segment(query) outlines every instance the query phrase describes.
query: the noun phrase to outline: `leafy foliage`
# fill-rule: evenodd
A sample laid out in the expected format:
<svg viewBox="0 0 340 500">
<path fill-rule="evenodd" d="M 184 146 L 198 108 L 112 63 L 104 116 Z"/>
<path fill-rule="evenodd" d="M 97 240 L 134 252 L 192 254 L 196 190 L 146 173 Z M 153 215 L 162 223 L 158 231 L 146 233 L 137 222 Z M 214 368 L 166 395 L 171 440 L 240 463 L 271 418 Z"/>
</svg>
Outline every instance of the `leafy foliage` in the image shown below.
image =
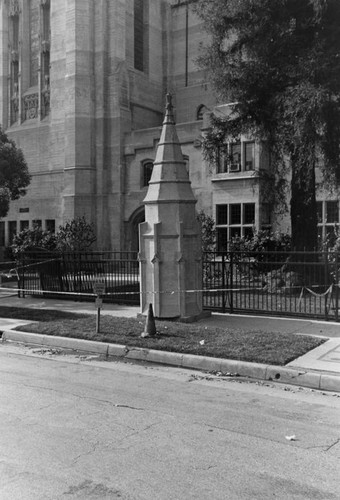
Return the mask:
<svg viewBox="0 0 340 500">
<path fill-rule="evenodd" d="M 289 252 L 291 249 L 291 238 L 288 233 L 273 232 L 266 230 L 260 230 L 262 231 L 255 232 L 252 238 L 236 237 L 231 239 L 230 246 L 230 251 L 262 252 L 260 251 L 271 252 Z"/>
<path fill-rule="evenodd" d="M 234 252 L 234 259 L 242 261 L 245 258 L 252 261 L 252 269 L 260 273 L 267 272 L 276 268 L 275 263 L 277 262 L 279 267 L 281 267 L 284 260 L 288 258 L 291 250 L 291 237 L 288 233 L 273 232 L 266 230 L 260 230 L 262 231 L 255 232 L 251 238 L 237 237 L 232 238 L 229 245 L 229 250 Z"/>
<path fill-rule="evenodd" d="M 202 245 L 202 252 L 214 252 L 216 249 L 216 235 L 215 222 L 213 218 L 205 213 L 202 209 L 197 215 L 197 219 L 201 225 Z"/>
<path fill-rule="evenodd" d="M 81 251 L 88 249 L 96 241 L 96 237 L 93 224 L 88 223 L 84 217 L 78 217 L 78 218 L 68 221 L 63 226 L 59 226 L 59 231 L 55 234 L 49 231 L 45 231 L 38 227 L 31 229 L 26 229 L 15 235 L 11 248 L 14 256 L 18 256 L 20 253 L 37 249 L 46 250 L 54 252 Z"/>
<path fill-rule="evenodd" d="M 26 229 L 14 236 L 12 245 L 11 246 L 14 257 L 26 251 L 30 251 L 34 249 L 42 249 L 51 251 L 55 251 L 57 247 L 57 242 L 56 237 L 53 233 L 49 231 L 45 231 L 38 227 L 31 229 Z"/>
<path fill-rule="evenodd" d="M 26 189 L 30 182 L 30 177 L 27 165 L 22 152 L 21 149 L 17 148 L 14 141 L 9 139 L 0 126 L 0 217 L 5 217 L 8 213 L 10 201 L 12 200 L 16 200 L 21 196 L 25 195 Z"/>
<path fill-rule="evenodd" d="M 82 251 L 90 248 L 92 244 L 96 241 L 96 237 L 93 223 L 87 222 L 84 216 L 82 217 L 78 217 L 72 220 L 66 222 L 64 226 L 60 226 L 56 236 L 57 242 L 57 246 L 60 251 Z"/>
<path fill-rule="evenodd" d="M 325 184 L 334 187 L 340 180 L 340 2 L 336 0 L 212 0 L 197 0 L 193 8 L 204 21 L 206 29 L 211 35 L 211 43 L 203 49 L 198 62 L 207 72 L 219 99 L 223 102 L 234 102 L 233 111 L 229 116 L 215 117 L 204 145 L 206 157 L 214 162 L 215 149 L 229 139 L 239 137 L 241 133 L 249 133 L 258 139 L 266 142 L 271 153 L 273 182 L 281 181 L 288 164 L 291 175 L 291 204 L 292 242 L 296 250 L 311 249 L 317 247 L 317 232 L 315 166 L 320 166 Z"/>
</svg>

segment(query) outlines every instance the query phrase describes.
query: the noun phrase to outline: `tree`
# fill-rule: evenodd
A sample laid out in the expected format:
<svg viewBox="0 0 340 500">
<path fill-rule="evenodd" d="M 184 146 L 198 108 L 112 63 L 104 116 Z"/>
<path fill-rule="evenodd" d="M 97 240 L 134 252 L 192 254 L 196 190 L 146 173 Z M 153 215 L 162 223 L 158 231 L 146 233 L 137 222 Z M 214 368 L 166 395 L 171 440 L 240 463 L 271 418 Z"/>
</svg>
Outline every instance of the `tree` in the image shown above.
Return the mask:
<svg viewBox="0 0 340 500">
<path fill-rule="evenodd" d="M 207 30 L 211 35 L 211 42 L 204 48 L 198 62 L 206 70 L 219 99 L 224 102 L 235 102 L 232 114 L 228 117 L 212 119 L 212 128 L 204 144 L 205 158 L 214 159 L 216 147 L 221 147 L 227 138 L 236 138 L 242 133 L 250 133 L 256 138 L 267 143 L 271 156 L 272 180 L 282 185 L 282 179 L 290 173 L 290 207 L 292 238 L 292 247 L 298 250 L 311 250 L 317 247 L 317 223 L 315 167 L 320 167 L 324 186 L 334 188 L 340 183 L 340 0 L 197 0 L 193 8 L 204 22 Z"/>
<path fill-rule="evenodd" d="M 96 240 L 95 230 L 93 224 L 87 222 L 85 217 L 78 217 L 74 219 L 66 222 L 65 225 L 59 227 L 59 230 L 56 235 L 57 247 L 60 251 L 83 251 L 89 248 Z"/>
<path fill-rule="evenodd" d="M 0 218 L 5 217 L 8 213 L 10 201 L 19 199 L 19 197 L 26 194 L 26 188 L 30 182 L 30 177 L 24 156 L 20 148 L 17 148 L 14 141 L 9 139 L 0 126 Z"/>
</svg>

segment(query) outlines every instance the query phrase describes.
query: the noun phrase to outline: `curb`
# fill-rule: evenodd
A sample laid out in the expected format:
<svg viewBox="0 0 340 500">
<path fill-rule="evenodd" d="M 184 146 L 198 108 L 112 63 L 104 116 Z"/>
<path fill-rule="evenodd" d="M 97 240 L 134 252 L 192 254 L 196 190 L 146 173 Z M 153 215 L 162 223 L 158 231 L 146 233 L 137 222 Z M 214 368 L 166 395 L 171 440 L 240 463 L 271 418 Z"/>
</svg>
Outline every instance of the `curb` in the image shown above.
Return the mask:
<svg viewBox="0 0 340 500">
<path fill-rule="evenodd" d="M 94 353 L 102 355 L 162 364 L 205 371 L 213 371 L 260 380 L 272 381 L 305 387 L 313 389 L 336 392 L 340 392 L 340 375 L 324 372 L 287 367 L 269 365 L 217 358 L 148 349 L 137 347 L 132 347 L 116 344 L 111 344 L 88 340 L 45 335 L 9 330 L 4 330 L 2 334 L 2 342 L 8 341 L 29 344 L 63 348 Z"/>
</svg>

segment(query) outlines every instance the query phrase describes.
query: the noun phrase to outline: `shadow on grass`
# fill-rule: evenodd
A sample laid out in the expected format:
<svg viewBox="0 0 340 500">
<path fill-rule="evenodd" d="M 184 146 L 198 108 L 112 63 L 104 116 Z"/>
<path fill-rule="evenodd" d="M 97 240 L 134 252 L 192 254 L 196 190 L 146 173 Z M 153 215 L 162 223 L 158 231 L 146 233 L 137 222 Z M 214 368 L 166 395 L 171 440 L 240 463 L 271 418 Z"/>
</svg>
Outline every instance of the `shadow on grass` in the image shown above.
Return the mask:
<svg viewBox="0 0 340 500">
<path fill-rule="evenodd" d="M 286 333 L 271 333 L 242 328 L 237 329 L 209 327 L 199 323 L 189 324 L 176 322 L 156 321 L 157 336 L 142 338 L 140 334 L 144 331 L 145 322 L 135 318 L 115 317 L 106 315 L 101 317 L 100 333 L 96 333 L 96 315 L 70 313 L 64 311 L 0 307 L 0 316 L 8 318 L 22 319 L 36 322 L 24 326 L 24 330 L 29 332 L 55 336 L 60 336 L 125 345 L 129 347 L 136 347 L 229 359 L 282 366 L 322 344 L 326 339 Z M 18 326 L 17 330 L 23 329 Z"/>
</svg>

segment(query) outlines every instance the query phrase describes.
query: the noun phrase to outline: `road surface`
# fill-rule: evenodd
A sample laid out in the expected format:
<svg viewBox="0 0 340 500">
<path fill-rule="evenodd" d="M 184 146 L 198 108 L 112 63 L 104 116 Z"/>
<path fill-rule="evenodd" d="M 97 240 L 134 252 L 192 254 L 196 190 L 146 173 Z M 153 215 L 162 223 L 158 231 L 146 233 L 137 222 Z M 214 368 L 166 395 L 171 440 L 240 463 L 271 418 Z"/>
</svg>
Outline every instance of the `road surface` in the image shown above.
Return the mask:
<svg viewBox="0 0 340 500">
<path fill-rule="evenodd" d="M 91 356 L 68 356 L 62 352 L 0 344 L 0 500 L 94 499 L 149 500 L 185 500 L 302 499 L 315 500 L 340 499 L 340 399 L 339 395 L 279 385 L 241 381 L 175 368 L 100 361 Z"/>
</svg>

